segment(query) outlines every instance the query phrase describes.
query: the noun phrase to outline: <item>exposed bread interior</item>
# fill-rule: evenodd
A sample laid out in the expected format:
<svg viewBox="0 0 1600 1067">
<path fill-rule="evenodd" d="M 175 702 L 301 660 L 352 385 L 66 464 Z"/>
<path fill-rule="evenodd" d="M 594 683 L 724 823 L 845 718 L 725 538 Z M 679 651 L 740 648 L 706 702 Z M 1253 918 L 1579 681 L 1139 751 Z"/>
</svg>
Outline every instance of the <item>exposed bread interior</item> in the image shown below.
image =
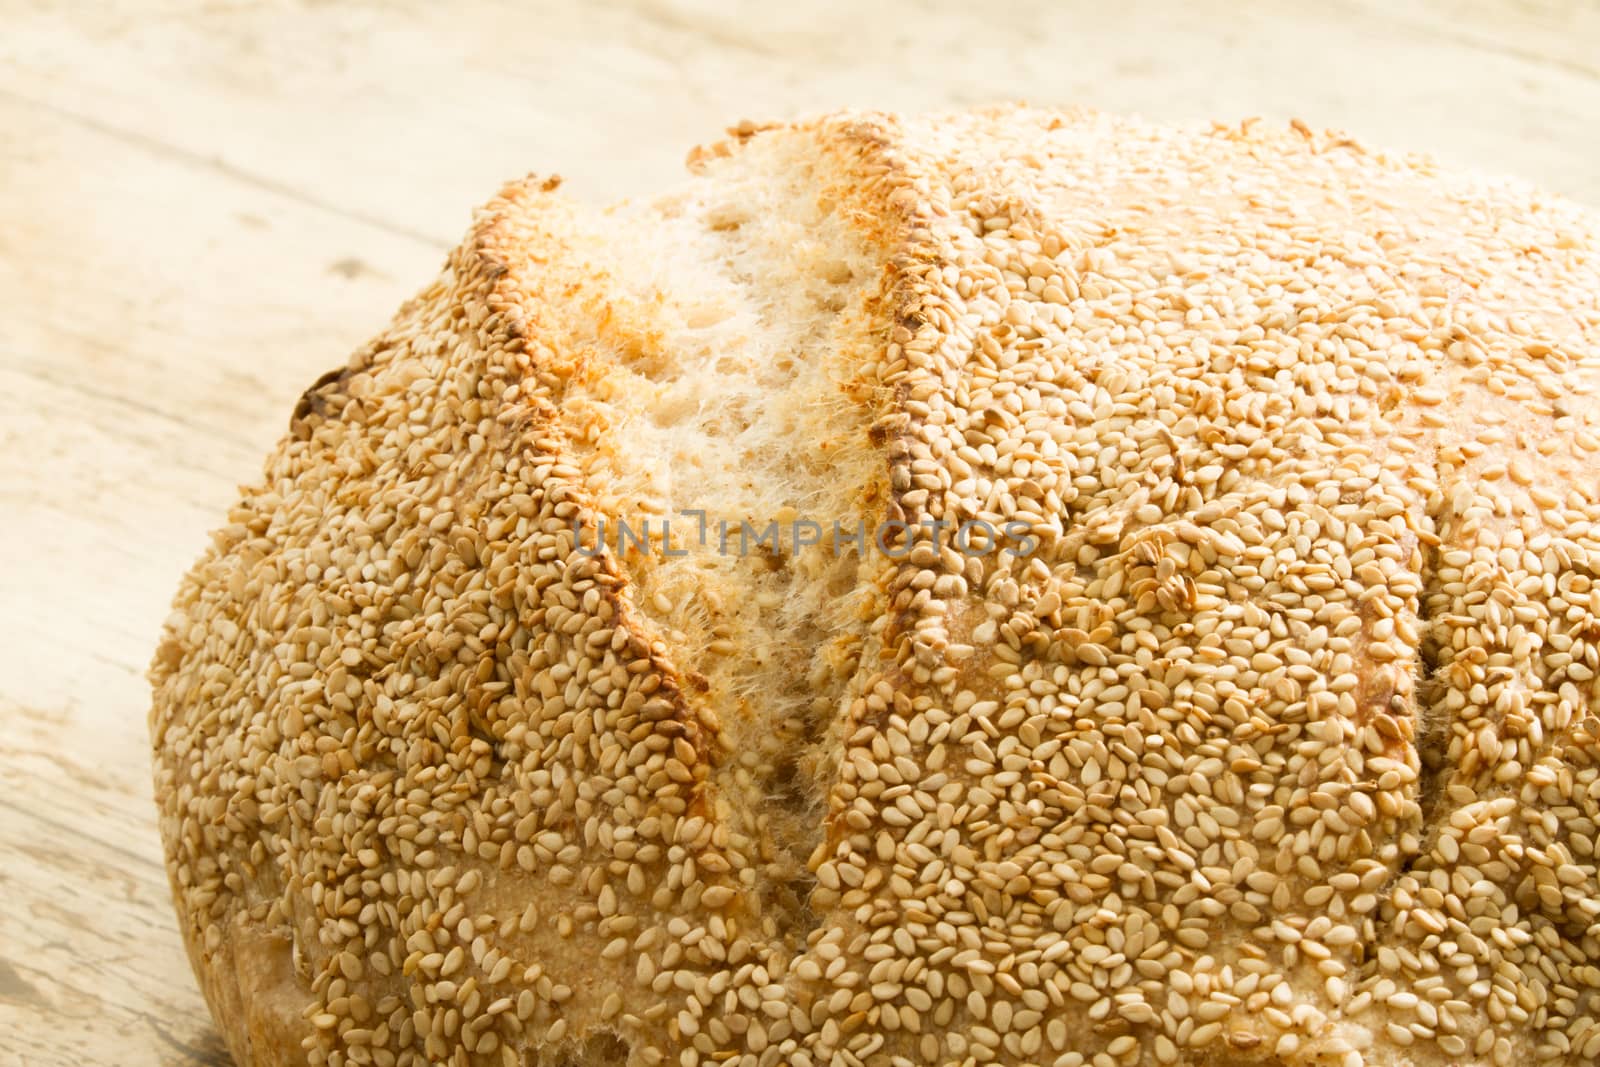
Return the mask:
<svg viewBox="0 0 1600 1067">
<path fill-rule="evenodd" d="M 879 385 L 861 375 L 882 338 L 873 316 L 884 272 L 873 251 L 835 212 L 800 141 L 773 139 L 716 165 L 716 179 L 660 200 L 617 207 L 597 219 L 585 238 L 599 248 L 629 246 L 634 251 L 574 301 L 565 318 L 570 375 L 561 393 L 559 423 L 595 497 L 597 518 L 586 543 L 617 551 L 633 584 L 629 602 L 695 687 L 703 713 L 715 719 L 727 757 L 714 776 L 716 794 L 760 799 L 755 803 L 720 803 L 716 815 L 748 839 L 763 861 L 760 887 L 790 912 L 803 908 L 811 879 L 805 865 L 822 836 L 826 782 L 837 760 L 834 725 L 859 668 L 872 608 L 858 575 L 872 542 L 860 534 L 887 489 L 884 464 L 868 433 Z"/>
</svg>

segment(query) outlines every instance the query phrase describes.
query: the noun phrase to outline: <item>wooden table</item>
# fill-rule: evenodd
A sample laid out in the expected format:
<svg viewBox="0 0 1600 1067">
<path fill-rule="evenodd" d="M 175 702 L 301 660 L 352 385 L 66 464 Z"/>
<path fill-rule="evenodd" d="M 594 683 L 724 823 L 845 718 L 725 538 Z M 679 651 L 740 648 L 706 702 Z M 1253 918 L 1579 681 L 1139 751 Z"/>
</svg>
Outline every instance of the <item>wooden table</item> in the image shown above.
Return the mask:
<svg viewBox="0 0 1600 1067">
<path fill-rule="evenodd" d="M 892 3 L 754 4 L 733 17 L 711 0 L 634 0 L 606 5 L 493 3 L 147 3 L 137 16 L 78 4 L 0 1 L 0 657 L 0 1066 L 226 1064 L 176 936 L 150 801 L 144 672 L 172 587 L 277 434 L 300 390 L 372 332 L 435 271 L 477 201 L 525 170 L 563 173 L 573 195 L 598 202 L 674 182 L 686 149 L 740 118 L 778 117 L 844 104 L 916 109 L 1008 98 L 1081 102 L 1168 118 L 1298 116 L 1385 144 L 1429 150 L 1452 162 L 1520 174 L 1595 204 L 1600 196 L 1600 2 L 1334 0 L 1293 4 Z"/>
</svg>

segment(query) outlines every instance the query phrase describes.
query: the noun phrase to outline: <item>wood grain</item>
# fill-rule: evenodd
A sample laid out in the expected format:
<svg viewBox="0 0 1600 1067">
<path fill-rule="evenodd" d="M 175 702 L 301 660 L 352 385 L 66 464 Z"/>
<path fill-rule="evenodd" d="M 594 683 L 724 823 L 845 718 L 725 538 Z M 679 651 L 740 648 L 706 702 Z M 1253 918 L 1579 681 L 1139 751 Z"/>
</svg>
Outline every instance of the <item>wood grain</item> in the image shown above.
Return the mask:
<svg viewBox="0 0 1600 1067">
<path fill-rule="evenodd" d="M 561 172 L 574 196 L 600 202 L 673 182 L 686 149 L 742 117 L 779 117 L 841 105 L 920 109 L 1006 98 L 1079 102 L 1173 119 L 1296 115 L 1382 144 L 1428 150 L 1455 164 L 1517 174 L 1600 204 L 1600 3 L 1496 0 L 1245 4 L 907 3 L 729 4 L 636 0 L 609 4 L 145 3 L 136 13 L 0 0 L 0 582 L 0 850 L 0 1066 L 226 1064 L 175 932 L 149 795 L 144 669 L 175 582 L 275 437 L 300 391 L 372 332 L 435 271 L 475 205 L 513 174 Z"/>
</svg>

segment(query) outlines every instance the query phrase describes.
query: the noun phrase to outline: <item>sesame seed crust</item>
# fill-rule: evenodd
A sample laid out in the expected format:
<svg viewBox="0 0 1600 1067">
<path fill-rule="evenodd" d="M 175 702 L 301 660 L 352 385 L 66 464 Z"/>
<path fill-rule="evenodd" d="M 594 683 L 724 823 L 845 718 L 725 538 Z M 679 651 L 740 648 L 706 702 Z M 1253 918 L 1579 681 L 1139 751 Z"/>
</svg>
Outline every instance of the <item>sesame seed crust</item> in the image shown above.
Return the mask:
<svg viewBox="0 0 1600 1067">
<path fill-rule="evenodd" d="M 295 408 L 288 433 L 180 589 L 152 670 L 156 792 L 180 924 L 202 988 L 239 1064 L 839 1067 L 932 1064 L 1582 1064 L 1600 1059 L 1600 226 L 1592 214 L 1523 186 L 1458 176 L 1303 126 L 1174 129 L 1086 112 L 1001 108 L 920 118 L 849 112 L 782 127 L 743 126 L 693 155 L 685 191 L 599 213 L 572 206 L 545 180 L 516 182 L 484 208 L 441 277 Z M 894 556 L 822 545 L 750 558 L 580 550 L 601 524 L 703 505 L 717 515 L 905 522 L 914 533 Z M 953 530 L 971 520 L 1026 534 L 1031 551 L 960 552 Z"/>
</svg>

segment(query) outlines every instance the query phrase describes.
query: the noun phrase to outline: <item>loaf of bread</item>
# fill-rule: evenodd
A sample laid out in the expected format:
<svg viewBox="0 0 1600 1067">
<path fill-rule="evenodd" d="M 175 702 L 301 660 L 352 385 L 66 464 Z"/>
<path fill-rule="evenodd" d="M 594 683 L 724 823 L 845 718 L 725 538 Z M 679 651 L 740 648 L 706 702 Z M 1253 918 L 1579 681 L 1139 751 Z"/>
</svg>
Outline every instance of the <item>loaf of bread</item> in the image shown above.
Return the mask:
<svg viewBox="0 0 1600 1067">
<path fill-rule="evenodd" d="M 691 155 L 689 181 L 664 197 L 593 211 L 563 198 L 554 179 L 515 182 L 486 206 L 443 273 L 374 341 L 303 394 L 285 436 L 181 587 L 152 669 L 154 781 L 180 925 L 201 987 L 240 1067 L 913 1067 L 917 1065 L 1495 1065 L 1600 1062 L 1600 225 L 1595 214 L 1517 184 L 1458 175 L 1296 124 L 1175 129 L 1084 112 L 1003 108 L 911 119 L 865 112 L 735 131 Z"/>
</svg>

